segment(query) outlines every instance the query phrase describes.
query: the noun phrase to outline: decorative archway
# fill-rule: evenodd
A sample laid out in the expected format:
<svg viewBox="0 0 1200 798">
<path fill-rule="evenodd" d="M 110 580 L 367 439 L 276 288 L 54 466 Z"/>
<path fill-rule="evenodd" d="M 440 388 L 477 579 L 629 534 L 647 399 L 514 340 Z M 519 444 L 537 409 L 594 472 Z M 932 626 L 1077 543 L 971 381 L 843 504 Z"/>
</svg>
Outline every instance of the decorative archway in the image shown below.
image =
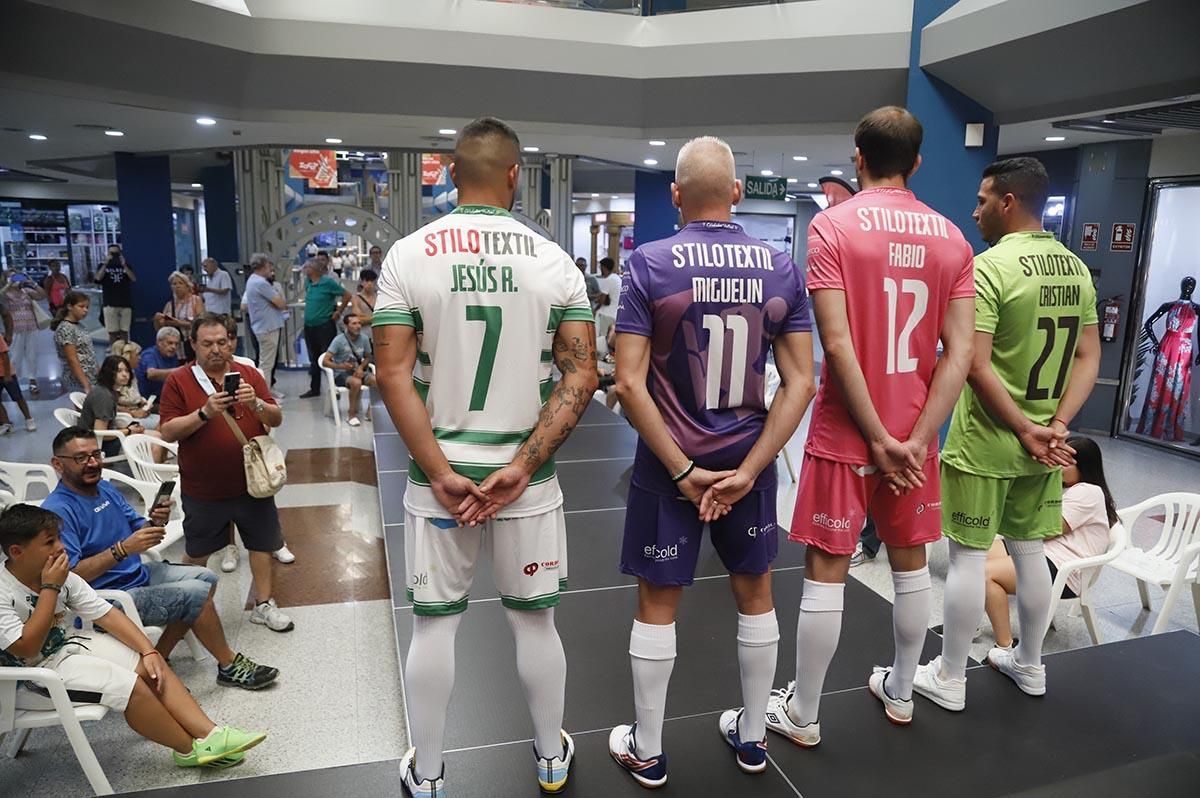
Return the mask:
<svg viewBox="0 0 1200 798">
<path fill-rule="evenodd" d="M 321 203 L 302 206 L 291 212 L 285 214 L 274 222 L 264 231 L 260 242 L 261 248 L 277 264 L 290 263 L 301 249 L 318 233 L 337 232 L 356 235 L 367 241 L 369 245 L 378 245 L 385 253 L 393 243 L 403 237 L 400 231 L 379 215 L 357 207 L 335 203 Z"/>
</svg>

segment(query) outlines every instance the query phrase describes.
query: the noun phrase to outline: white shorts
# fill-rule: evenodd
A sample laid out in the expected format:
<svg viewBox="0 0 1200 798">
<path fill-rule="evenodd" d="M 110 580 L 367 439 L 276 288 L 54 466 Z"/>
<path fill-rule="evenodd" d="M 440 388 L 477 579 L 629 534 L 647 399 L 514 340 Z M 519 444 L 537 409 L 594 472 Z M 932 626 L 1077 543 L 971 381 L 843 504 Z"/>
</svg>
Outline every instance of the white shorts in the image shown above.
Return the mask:
<svg viewBox="0 0 1200 798">
<path fill-rule="evenodd" d="M 132 308 L 122 307 L 113 307 L 105 306 L 103 309 L 103 317 L 106 331 L 111 334 L 122 332 L 127 332 L 131 329 L 132 315 Z"/>
<path fill-rule="evenodd" d="M 521 610 L 538 610 L 558 605 L 560 589 L 565 589 L 567 576 L 567 555 L 565 517 L 560 507 L 549 512 L 529 517 L 493 520 L 480 527 L 456 527 L 451 520 L 420 517 L 406 511 L 405 536 L 405 555 L 408 572 L 407 599 L 412 602 L 414 614 L 429 616 L 456 614 L 465 611 L 481 548 L 486 545 L 490 550 L 493 574 L 504 607 Z"/>
<path fill-rule="evenodd" d="M 123 713 L 139 678 L 135 670 L 139 664 L 139 655 L 108 634 L 93 633 L 89 635 L 72 635 L 71 642 L 37 666 L 53 670 L 62 677 L 69 697 L 73 704 L 99 704 Z M 17 710 L 53 710 L 53 704 L 49 697 L 40 692 L 40 688 L 27 685 L 17 691 L 15 702 Z"/>
</svg>

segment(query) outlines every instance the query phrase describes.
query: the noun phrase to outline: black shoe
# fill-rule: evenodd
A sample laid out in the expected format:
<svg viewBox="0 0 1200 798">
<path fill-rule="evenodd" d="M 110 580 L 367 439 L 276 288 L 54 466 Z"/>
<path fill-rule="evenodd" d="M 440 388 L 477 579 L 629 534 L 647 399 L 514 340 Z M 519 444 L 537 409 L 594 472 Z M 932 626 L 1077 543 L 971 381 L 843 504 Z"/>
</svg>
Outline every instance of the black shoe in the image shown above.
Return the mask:
<svg viewBox="0 0 1200 798">
<path fill-rule="evenodd" d="M 320 396 L 320 391 L 314 390 L 310 390 L 306 392 L 299 395 L 299 398 L 315 398 Z"/>
<path fill-rule="evenodd" d="M 228 667 L 218 669 L 217 682 L 222 685 L 239 687 L 250 690 L 259 690 L 272 682 L 278 677 L 278 669 L 260 665 L 239 653 Z"/>
</svg>

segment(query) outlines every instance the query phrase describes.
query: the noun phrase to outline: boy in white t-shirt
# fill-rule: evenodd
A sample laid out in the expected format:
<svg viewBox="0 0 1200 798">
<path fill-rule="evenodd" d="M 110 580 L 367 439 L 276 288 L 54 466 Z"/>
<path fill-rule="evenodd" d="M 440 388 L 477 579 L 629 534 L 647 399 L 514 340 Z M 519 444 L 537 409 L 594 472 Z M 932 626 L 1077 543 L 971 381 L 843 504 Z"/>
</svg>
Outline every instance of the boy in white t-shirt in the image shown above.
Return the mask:
<svg viewBox="0 0 1200 798">
<path fill-rule="evenodd" d="M 261 743 L 267 735 L 213 724 L 138 626 L 104 600 L 82 578 L 70 571 L 67 555 L 59 537 L 60 518 L 53 513 L 27 504 L 17 504 L 0 513 L 0 548 L 8 558 L 0 569 L 0 667 L 36 667 L 52 669 L 62 678 L 69 698 L 75 703 L 99 704 L 124 713 L 131 728 L 146 738 L 173 749 L 175 763 L 181 767 L 238 765 L 247 750 Z M 53 710 L 45 687 L 24 681 L 16 693 L 17 710 Z M 79 633 L 68 622 L 68 612 L 100 625 L 107 634 Z"/>
</svg>

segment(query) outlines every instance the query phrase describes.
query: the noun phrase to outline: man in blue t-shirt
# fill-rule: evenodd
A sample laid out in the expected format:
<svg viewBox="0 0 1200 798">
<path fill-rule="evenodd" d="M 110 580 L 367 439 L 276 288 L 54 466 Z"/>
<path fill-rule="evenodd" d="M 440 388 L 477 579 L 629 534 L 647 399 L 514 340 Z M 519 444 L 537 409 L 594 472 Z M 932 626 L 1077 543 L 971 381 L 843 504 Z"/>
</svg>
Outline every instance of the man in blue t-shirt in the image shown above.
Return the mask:
<svg viewBox="0 0 1200 798">
<path fill-rule="evenodd" d="M 162 388 L 171 372 L 180 367 L 184 363 L 178 355 L 182 335 L 177 328 L 164 326 L 157 332 L 155 348 L 142 352 L 135 373 L 138 383 L 138 391 L 145 399 L 153 396 L 156 400 L 160 398 Z"/>
<path fill-rule="evenodd" d="M 96 589 L 126 590 L 131 596 L 144 625 L 165 627 L 156 647 L 165 660 L 182 637 L 191 630 L 218 662 L 217 683 L 257 690 L 276 680 L 278 669 L 262 666 L 229 648 L 212 598 L 218 577 L 208 568 L 141 559 L 140 555 L 162 542 L 171 508 L 169 500 L 151 508 L 149 520 L 138 515 L 115 486 L 100 477 L 104 460 L 93 431 L 79 427 L 67 427 L 54 438 L 52 463 L 61 481 L 41 506 L 62 518 L 61 539 L 73 571 Z"/>
</svg>

